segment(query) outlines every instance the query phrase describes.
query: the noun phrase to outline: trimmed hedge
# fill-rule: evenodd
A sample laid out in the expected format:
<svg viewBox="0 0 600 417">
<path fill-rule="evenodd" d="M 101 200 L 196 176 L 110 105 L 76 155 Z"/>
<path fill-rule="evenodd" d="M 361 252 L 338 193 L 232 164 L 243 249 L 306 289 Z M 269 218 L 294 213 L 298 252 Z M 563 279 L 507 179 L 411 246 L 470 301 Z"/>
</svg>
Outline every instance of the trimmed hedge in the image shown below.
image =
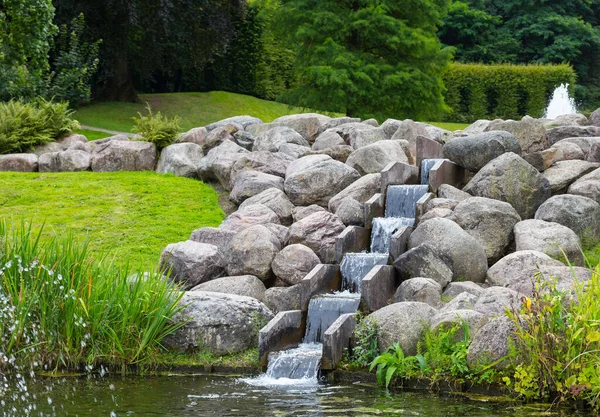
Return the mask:
<svg viewBox="0 0 600 417">
<path fill-rule="evenodd" d="M 570 89 L 574 86 L 576 74 L 572 67 L 566 64 L 554 65 L 521 65 L 503 64 L 493 65 L 452 63 L 443 74 L 443 80 L 447 90 L 444 102 L 452 109 L 446 119 L 458 122 L 472 122 L 479 119 L 515 119 L 527 115 L 537 118 L 542 117 L 545 109 L 554 89 L 562 83 L 570 83 Z"/>
</svg>

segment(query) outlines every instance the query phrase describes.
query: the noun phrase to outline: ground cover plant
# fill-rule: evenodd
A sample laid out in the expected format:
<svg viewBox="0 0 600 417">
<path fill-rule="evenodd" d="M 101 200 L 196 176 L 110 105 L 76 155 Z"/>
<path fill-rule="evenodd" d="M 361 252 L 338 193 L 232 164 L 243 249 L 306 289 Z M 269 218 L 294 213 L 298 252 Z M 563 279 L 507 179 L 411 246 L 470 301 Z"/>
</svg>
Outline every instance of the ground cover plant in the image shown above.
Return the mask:
<svg viewBox="0 0 600 417">
<path fill-rule="evenodd" d="M 41 233 L 23 222 L 12 226 L 2 221 L 0 227 L 0 369 L 49 371 L 61 368 L 75 369 L 82 365 L 92 367 L 100 364 L 117 365 L 133 364 L 145 360 L 161 350 L 161 341 L 179 326 L 168 322 L 179 310 L 180 291 L 158 273 L 118 266 L 102 256 L 92 252 L 86 244 L 78 243 L 71 235 L 41 240 Z"/>
<path fill-rule="evenodd" d="M 129 172 L 107 173 L 80 172 L 76 173 L 0 173 L 0 217 L 10 222 L 17 222 L 23 219 L 37 225 L 46 224 L 42 239 L 51 239 L 54 233 L 62 235 L 72 232 L 79 239 L 87 238 L 90 253 L 110 252 L 118 265 L 133 264 L 156 265 L 161 252 L 168 243 L 186 240 L 193 229 L 219 225 L 224 215 L 217 202 L 217 194 L 211 187 L 195 180 L 149 172 Z"/>
<path fill-rule="evenodd" d="M 138 117 L 132 117 L 135 124 L 134 128 L 134 132 L 141 136 L 142 140 L 149 142 L 154 143 L 159 151 L 175 141 L 180 131 L 180 120 L 178 116 L 170 118 L 165 116 L 159 111 L 154 113 L 148 104 L 146 108 L 147 114 L 138 113 Z"/>
</svg>

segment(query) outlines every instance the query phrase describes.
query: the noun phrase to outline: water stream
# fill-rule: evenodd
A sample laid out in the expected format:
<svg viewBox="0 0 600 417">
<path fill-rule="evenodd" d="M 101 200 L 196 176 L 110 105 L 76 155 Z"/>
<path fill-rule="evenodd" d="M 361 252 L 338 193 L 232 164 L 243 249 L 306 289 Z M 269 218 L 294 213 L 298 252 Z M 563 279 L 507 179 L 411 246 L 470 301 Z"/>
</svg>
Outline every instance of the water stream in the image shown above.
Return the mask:
<svg viewBox="0 0 600 417">
<path fill-rule="evenodd" d="M 385 217 L 392 217 L 415 218 L 416 214 L 416 202 L 429 191 L 429 185 L 394 185 L 388 187 L 386 197 Z"/>
<path fill-rule="evenodd" d="M 444 159 L 425 159 L 421 161 L 421 185 L 428 185 L 429 183 L 430 172 L 433 167 L 438 163 L 442 161 L 444 161 Z"/>
<path fill-rule="evenodd" d="M 340 270 L 342 277 L 342 290 L 346 290 L 357 293 L 361 293 L 361 284 L 362 280 L 375 265 L 385 265 L 388 261 L 388 257 L 387 253 L 346 253 L 340 265 Z"/>
</svg>

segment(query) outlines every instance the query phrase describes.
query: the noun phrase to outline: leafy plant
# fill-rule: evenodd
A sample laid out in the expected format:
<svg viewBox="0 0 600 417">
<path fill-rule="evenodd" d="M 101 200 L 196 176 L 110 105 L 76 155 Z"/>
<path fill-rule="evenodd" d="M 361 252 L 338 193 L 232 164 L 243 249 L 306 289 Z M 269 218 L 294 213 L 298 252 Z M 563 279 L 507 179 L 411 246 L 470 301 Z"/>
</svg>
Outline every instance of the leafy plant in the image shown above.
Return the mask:
<svg viewBox="0 0 600 417">
<path fill-rule="evenodd" d="M 379 384 L 388 388 L 392 379 L 395 375 L 403 376 L 404 377 L 412 375 L 419 369 L 420 365 L 422 370 L 424 366 L 423 358 L 421 355 L 413 356 L 405 356 L 398 342 L 396 342 L 384 353 L 376 357 L 372 362 L 370 366 L 370 372 L 376 367 L 376 376 Z"/>
<path fill-rule="evenodd" d="M 467 354 L 468 348 L 471 342 L 469 324 L 463 320 L 462 323 L 445 328 L 441 327 L 437 331 L 429 330 L 425 332 L 422 348 L 424 348 L 423 356 L 427 365 L 427 372 L 433 375 L 449 375 L 453 377 L 463 377 L 469 374 L 469 368 L 467 364 Z M 458 335 L 460 331 L 463 335 Z"/>
<path fill-rule="evenodd" d="M 377 325 L 375 320 L 371 317 L 364 317 L 359 313 L 357 316 L 357 324 L 354 331 L 355 344 L 350 359 L 352 365 L 359 367 L 366 367 L 377 357 L 379 353 L 377 333 Z"/>
<path fill-rule="evenodd" d="M 133 131 L 141 136 L 142 140 L 154 143 L 157 147 L 160 150 L 169 145 L 176 139 L 180 131 L 180 118 L 177 116 L 169 118 L 159 112 L 153 113 L 149 103 L 146 107 L 148 115 L 143 115 L 138 112 L 138 117 L 132 117 L 135 124 Z"/>
</svg>

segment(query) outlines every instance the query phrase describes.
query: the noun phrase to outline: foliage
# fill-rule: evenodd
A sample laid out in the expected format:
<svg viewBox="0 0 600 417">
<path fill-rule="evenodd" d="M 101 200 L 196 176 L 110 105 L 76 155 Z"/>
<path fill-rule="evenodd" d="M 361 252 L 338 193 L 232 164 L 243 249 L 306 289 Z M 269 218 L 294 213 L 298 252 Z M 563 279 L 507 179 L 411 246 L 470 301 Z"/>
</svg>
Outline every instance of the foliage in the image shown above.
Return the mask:
<svg viewBox="0 0 600 417">
<path fill-rule="evenodd" d="M 469 374 L 469 369 L 467 363 L 467 354 L 468 348 L 471 342 L 469 324 L 463 321 L 462 324 L 456 324 L 447 328 L 441 328 L 436 331 L 430 330 L 426 331 L 421 349 L 423 349 L 423 356 L 426 364 L 425 373 L 433 377 L 440 376 L 450 376 L 456 378 L 463 377 Z M 459 338 L 459 330 L 463 335 Z"/>
<path fill-rule="evenodd" d="M 222 0 L 135 0 L 126 2 L 113 0 L 102 1 L 92 0 L 55 0 L 57 19 L 59 23 L 68 23 L 82 12 L 86 17 L 87 28 L 84 41 L 92 43 L 99 39 L 103 40 L 100 50 L 100 69 L 95 85 L 98 98 L 110 101 L 137 101 L 136 88 L 146 91 L 178 91 L 194 89 L 198 86 L 199 76 L 206 65 L 217 56 L 222 55 L 235 35 L 233 19 L 244 14 L 245 2 L 241 0 L 226 1 Z"/>
<path fill-rule="evenodd" d="M 54 53 L 55 57 L 52 63 L 52 70 L 47 79 L 46 95 L 60 101 L 66 101 L 73 105 L 89 102 L 91 95 L 91 86 L 92 78 L 96 72 L 99 64 L 98 51 L 101 40 L 91 43 L 83 42 L 85 25 L 84 15 L 81 14 L 72 20 L 70 28 L 66 24 L 60 25 Z"/>
<path fill-rule="evenodd" d="M 597 301 L 600 296 L 600 268 L 596 267 L 592 272 L 592 277 L 587 283 L 577 283 L 573 294 L 558 291 L 555 283 L 544 279 L 537 285 L 533 298 L 525 300 L 522 310 L 508 313 L 517 329 L 520 362 L 511 378 L 506 377 L 505 382 L 518 394 L 526 399 L 547 398 L 557 396 L 559 400 L 584 400 L 596 409 L 600 409 L 600 350 L 598 346 L 600 339 L 600 307 Z"/>
<path fill-rule="evenodd" d="M 366 367 L 377 357 L 379 353 L 377 333 L 377 324 L 373 317 L 366 317 L 359 314 L 357 316 L 357 323 L 354 332 L 354 337 L 355 341 L 350 360 L 351 364 L 357 367 Z"/>
<path fill-rule="evenodd" d="M 126 267 L 117 267 L 100 256 L 92 260 L 85 244 L 79 246 L 71 236 L 56 238 L 44 244 L 40 241 L 41 235 L 23 223 L 9 230 L 3 221 L 0 226 L 3 245 L 0 272 L 2 279 L 0 283 L 0 322 L 0 369 L 17 364 L 37 369 L 67 367 L 76 367 L 82 364 L 95 365 L 102 363 L 122 364 L 135 363 L 160 350 L 160 341 L 178 326 L 168 322 L 180 309 L 178 305 L 181 296 L 178 290 L 158 273 L 150 272 L 145 276 L 142 270 L 136 271 L 138 279 L 131 279 L 131 270 Z"/>
<path fill-rule="evenodd" d="M 562 83 L 574 84 L 575 78 L 575 73 L 569 65 L 512 65 L 506 64 L 498 65 L 462 64 L 454 63 L 443 74 L 444 83 L 447 87 L 446 102 L 452 109 L 449 118 L 455 121 L 471 122 L 480 119 L 489 119 L 500 118 L 507 119 L 527 115 L 534 117 L 541 117 L 545 108 L 554 89 Z"/>
<path fill-rule="evenodd" d="M 11 100 L 0 104 L 0 154 L 16 153 L 29 151 L 35 146 L 53 141 L 71 132 L 78 127 L 78 123 L 72 119 L 73 112 L 68 109 L 68 103 L 57 103 L 40 99 L 36 103 L 32 102 L 26 103 L 20 100 Z"/>
<path fill-rule="evenodd" d="M 0 9 L 0 100 L 7 100 L 11 98 L 33 98 L 42 91 L 44 77 L 48 67 L 48 54 L 56 27 L 52 22 L 54 15 L 54 8 L 51 0 L 3 0 Z"/>
<path fill-rule="evenodd" d="M 0 173 L 0 217 L 17 223 L 22 217 L 46 224 L 42 236 L 43 243 L 51 240 L 55 234 L 64 235 L 71 233 L 79 240 L 87 239 L 90 253 L 109 253 L 118 266 L 132 265 L 150 268 L 156 266 L 162 251 L 168 243 L 186 240 L 191 230 L 201 227 L 217 227 L 225 216 L 218 204 L 216 192 L 209 186 L 196 180 L 151 172 L 122 172 L 108 173 L 78 172 L 74 173 Z"/>
<path fill-rule="evenodd" d="M 370 366 L 370 372 L 377 366 L 376 375 L 379 384 L 388 388 L 394 376 L 397 375 L 401 377 L 405 377 L 413 375 L 418 371 L 420 363 L 423 364 L 421 355 L 413 356 L 405 356 L 399 344 L 400 343 L 394 343 L 386 352 L 376 357 L 372 362 Z"/>
<path fill-rule="evenodd" d="M 429 118 L 438 115 L 444 108 L 442 95 L 443 85 L 440 76 L 451 57 L 451 49 L 442 49 L 436 34 L 437 27 L 449 4 L 449 0 L 428 0 L 405 2 L 390 1 L 340 2 L 329 0 L 316 2 L 311 0 L 284 0 L 277 13 L 277 21 L 280 37 L 295 47 L 298 83 L 285 97 L 286 101 L 296 105 L 337 112 L 343 112 L 348 115 L 363 117 Z"/>
<path fill-rule="evenodd" d="M 161 114 L 161 112 L 153 113 L 149 104 L 146 105 L 147 115 L 138 114 L 139 117 L 132 117 L 135 124 L 134 128 L 134 132 L 140 135 L 142 140 L 156 144 L 158 151 L 174 142 L 180 131 L 180 120 L 178 116 L 170 118 Z"/>
</svg>

